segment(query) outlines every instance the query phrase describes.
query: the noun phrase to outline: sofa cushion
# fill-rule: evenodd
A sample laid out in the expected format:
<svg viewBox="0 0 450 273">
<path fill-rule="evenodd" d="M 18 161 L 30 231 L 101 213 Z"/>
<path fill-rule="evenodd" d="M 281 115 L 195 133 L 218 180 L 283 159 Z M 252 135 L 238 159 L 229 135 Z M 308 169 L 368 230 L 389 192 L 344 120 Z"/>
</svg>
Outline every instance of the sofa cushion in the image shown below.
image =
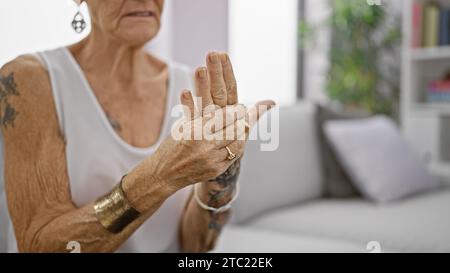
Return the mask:
<svg viewBox="0 0 450 273">
<path fill-rule="evenodd" d="M 232 226 L 225 227 L 218 240 L 216 247 L 213 252 L 233 252 L 246 253 L 244 252 L 259 253 L 269 252 L 273 253 L 282 252 L 286 253 L 313 252 L 367 252 L 366 245 L 336 239 L 324 238 L 307 235 L 301 235 L 277 232 L 249 227 Z"/>
<path fill-rule="evenodd" d="M 326 136 L 356 187 L 365 197 L 377 202 L 391 202 L 409 195 L 434 189 L 439 185 L 438 180 L 430 174 L 425 165 L 417 156 L 409 146 L 392 120 L 384 116 L 378 116 L 370 118 L 357 120 L 328 121 L 324 128 Z"/>
<path fill-rule="evenodd" d="M 352 241 L 359 244 L 366 243 L 370 241 L 378 241 L 383 249 L 390 249 L 394 251 L 417 252 L 450 252 L 450 189 L 443 189 L 437 192 L 423 194 L 405 199 L 401 201 L 384 205 L 377 205 L 365 200 L 356 198 L 346 200 L 342 199 L 324 199 L 320 201 L 314 201 L 307 204 L 271 212 L 248 223 L 249 226 L 287 233 L 318 236 Z"/>
<path fill-rule="evenodd" d="M 326 197 L 334 197 L 341 198 L 358 196 L 359 194 L 353 185 L 350 179 L 338 160 L 333 150 L 330 146 L 324 134 L 323 126 L 327 121 L 334 120 L 342 120 L 366 118 L 370 117 L 370 114 L 361 110 L 350 110 L 344 109 L 341 105 L 333 104 L 323 105 L 317 104 L 317 130 L 320 142 L 320 147 L 323 164 L 324 176 L 324 193 Z"/>
<path fill-rule="evenodd" d="M 261 151 L 261 141 L 250 140 L 247 144 L 241 167 L 239 181 L 241 188 L 240 196 L 234 206 L 234 221 L 240 222 L 268 210 L 296 203 L 318 197 L 322 195 L 321 173 L 317 139 L 314 122 L 315 118 L 315 107 L 310 103 L 304 102 L 293 107 L 281 108 L 279 114 L 279 137 L 275 135 L 275 142 L 280 146 L 274 151 Z M 260 119 L 260 124 L 265 124 L 268 120 L 268 114 Z M 277 132 L 277 124 L 270 129 Z M 252 139 L 256 132 L 255 128 L 251 135 Z"/>
</svg>

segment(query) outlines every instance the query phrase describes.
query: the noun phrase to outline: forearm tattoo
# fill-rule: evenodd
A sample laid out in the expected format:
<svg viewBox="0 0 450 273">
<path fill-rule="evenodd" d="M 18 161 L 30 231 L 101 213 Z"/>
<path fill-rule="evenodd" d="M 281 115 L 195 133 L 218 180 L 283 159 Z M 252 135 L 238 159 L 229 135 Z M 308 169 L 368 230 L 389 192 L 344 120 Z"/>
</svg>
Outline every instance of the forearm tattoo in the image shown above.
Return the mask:
<svg viewBox="0 0 450 273">
<path fill-rule="evenodd" d="M 236 160 L 223 174 L 212 180 L 208 181 L 210 183 L 215 183 L 216 187 L 208 192 L 209 198 L 208 205 L 214 207 L 218 207 L 229 201 L 232 197 L 235 190 L 240 171 L 240 160 Z M 224 224 L 227 220 L 229 216 L 229 212 L 222 213 L 218 213 L 210 212 L 210 218 L 209 229 L 213 229 L 220 232 Z"/>
<path fill-rule="evenodd" d="M 0 122 L 2 127 L 6 128 L 9 126 L 13 128 L 14 126 L 14 122 L 16 118 L 19 114 L 14 107 L 10 104 L 9 99 L 12 96 L 20 96 L 20 93 L 18 92 L 16 83 L 14 77 L 14 73 L 10 73 L 7 77 L 0 75 Z"/>
</svg>

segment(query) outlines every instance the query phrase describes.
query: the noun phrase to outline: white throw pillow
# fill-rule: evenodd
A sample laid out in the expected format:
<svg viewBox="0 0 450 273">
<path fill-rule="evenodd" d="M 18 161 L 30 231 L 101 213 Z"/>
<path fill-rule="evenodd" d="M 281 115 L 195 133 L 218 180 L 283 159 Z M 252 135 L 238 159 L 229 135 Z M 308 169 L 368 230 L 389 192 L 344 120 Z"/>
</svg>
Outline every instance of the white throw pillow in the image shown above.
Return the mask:
<svg viewBox="0 0 450 273">
<path fill-rule="evenodd" d="M 342 120 L 325 122 L 324 128 L 327 139 L 353 182 L 364 196 L 374 201 L 383 203 L 397 200 L 412 194 L 429 190 L 439 186 L 438 180 L 430 174 L 424 165 L 413 152 L 401 135 L 394 122 L 385 116 L 377 116 L 372 118 L 355 120 Z"/>
</svg>

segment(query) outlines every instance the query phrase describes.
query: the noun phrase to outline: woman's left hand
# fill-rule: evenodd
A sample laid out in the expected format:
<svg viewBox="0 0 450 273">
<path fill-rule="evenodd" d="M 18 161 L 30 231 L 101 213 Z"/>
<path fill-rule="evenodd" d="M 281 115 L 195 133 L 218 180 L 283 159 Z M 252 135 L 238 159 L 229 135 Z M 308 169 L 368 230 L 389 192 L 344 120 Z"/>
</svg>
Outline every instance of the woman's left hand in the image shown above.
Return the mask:
<svg viewBox="0 0 450 273">
<path fill-rule="evenodd" d="M 193 101 L 189 98 L 181 97 L 182 104 L 188 107 L 193 119 L 195 114 L 206 115 L 212 110 L 217 108 L 230 106 L 238 104 L 238 92 L 236 80 L 233 70 L 232 64 L 227 53 L 212 52 L 208 54 L 206 62 L 207 66 L 198 68 L 195 73 L 195 85 L 197 97 L 201 98 L 201 109 L 196 109 Z M 224 195 L 218 193 L 232 193 L 236 182 L 239 171 L 240 160 L 236 160 L 226 172 L 213 181 L 202 182 L 199 191 L 202 200 L 209 200 L 208 204 L 216 207 L 220 206 L 229 201 L 232 196 L 223 196 L 226 198 L 216 198 Z M 275 102 L 269 100 L 258 102 L 248 113 L 247 119 L 251 125 L 258 120 L 262 114 L 275 105 Z M 245 148 L 245 140 L 239 140 L 229 149 L 236 154 L 242 154 Z M 212 202 L 212 196 L 215 196 L 216 202 Z"/>
</svg>

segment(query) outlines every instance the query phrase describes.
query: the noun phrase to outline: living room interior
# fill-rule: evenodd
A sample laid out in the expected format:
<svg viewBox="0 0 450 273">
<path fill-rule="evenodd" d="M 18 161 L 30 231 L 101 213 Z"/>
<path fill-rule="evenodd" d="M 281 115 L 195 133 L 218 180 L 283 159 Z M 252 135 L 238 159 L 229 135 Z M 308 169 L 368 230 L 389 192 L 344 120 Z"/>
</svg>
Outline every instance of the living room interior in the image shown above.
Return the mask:
<svg viewBox="0 0 450 273">
<path fill-rule="evenodd" d="M 162 29 L 155 40 L 146 47 L 165 59 L 185 64 L 193 70 L 210 50 L 229 52 L 236 74 L 241 103 L 251 104 L 260 99 L 274 99 L 279 107 L 279 135 L 277 150 L 261 151 L 261 140 L 250 140 L 243 159 L 239 181 L 240 195 L 233 207 L 231 223 L 224 227 L 213 253 L 242 252 L 450 252 L 450 2 L 445 0 L 286 0 L 280 1 L 258 0 L 168 0 L 165 5 Z M 5 39 L 0 45 L 0 67 L 18 55 L 74 43 L 89 33 L 88 6 L 82 5 L 81 12 L 87 17 L 88 31 L 81 35 L 67 31 L 74 4 L 72 0 L 15 0 L 1 3 L 9 8 L 0 10 L 0 32 Z M 0 252 L 7 251 L 3 246 L 7 236 L 4 227 L 5 215 L 0 215 Z M 7 24 L 16 24 L 15 30 L 6 28 Z"/>
</svg>

